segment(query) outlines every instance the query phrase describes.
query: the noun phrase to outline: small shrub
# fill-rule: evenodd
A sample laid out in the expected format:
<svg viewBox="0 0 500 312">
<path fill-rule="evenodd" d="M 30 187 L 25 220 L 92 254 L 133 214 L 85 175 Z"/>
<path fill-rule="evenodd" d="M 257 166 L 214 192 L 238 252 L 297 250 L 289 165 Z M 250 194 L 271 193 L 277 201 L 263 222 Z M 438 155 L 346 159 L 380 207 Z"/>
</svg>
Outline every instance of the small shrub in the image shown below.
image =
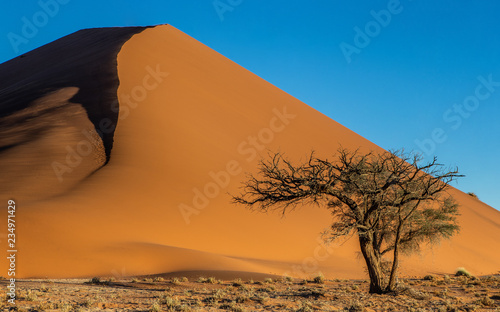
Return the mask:
<svg viewBox="0 0 500 312">
<path fill-rule="evenodd" d="M 447 287 L 446 287 L 439 292 L 435 293 L 436 296 L 444 299 L 447 298 L 448 298 L 449 291 Z"/>
<path fill-rule="evenodd" d="M 154 280 L 154 282 L 163 282 L 164 280 L 164 278 L 162 277 L 155 277 Z"/>
<path fill-rule="evenodd" d="M 462 276 L 471 277 L 471 275 L 465 268 L 461 267 L 459 268 L 458 268 L 455 274 L 455 276 Z"/>
<path fill-rule="evenodd" d="M 325 280 L 325 279 L 324 275 L 320 273 L 321 274 L 319 274 L 313 278 L 313 282 L 319 284 L 324 284 Z"/>
<path fill-rule="evenodd" d="M 101 284 L 101 281 L 99 277 L 94 277 L 88 282 L 91 284 Z"/>
<path fill-rule="evenodd" d="M 406 294 L 411 297 L 417 300 L 429 300 L 429 295 L 426 294 L 426 293 L 416 290 L 412 288 L 408 287 L 408 288 L 403 289 L 401 293 Z M 439 295 L 441 295 L 440 293 Z"/>
<path fill-rule="evenodd" d="M 491 307 L 495 306 L 495 301 L 490 298 L 486 296 L 476 302 L 477 303 L 487 307 Z"/>
<path fill-rule="evenodd" d="M 153 279 L 151 278 L 144 278 L 144 282 L 151 283 L 153 283 Z"/>
<path fill-rule="evenodd" d="M 443 278 L 443 283 L 445 284 L 449 284 L 451 281 L 451 279 L 449 275 L 444 275 Z"/>
<path fill-rule="evenodd" d="M 149 311 L 154 312 L 159 312 L 161 311 L 161 307 L 159 303 L 160 302 L 155 301 L 157 302 L 154 302 L 149 310 Z"/>
<path fill-rule="evenodd" d="M 482 281 L 480 279 L 473 277 L 471 277 L 467 283 L 467 285 L 473 285 L 480 286 L 482 285 Z"/>
<path fill-rule="evenodd" d="M 82 302 L 82 306 L 88 308 L 93 307 L 91 306 L 95 303 L 94 302 L 91 298 L 87 298 Z"/>
<path fill-rule="evenodd" d="M 199 283 L 206 283 L 207 281 L 208 280 L 204 277 L 199 277 L 197 281 Z"/>
<path fill-rule="evenodd" d="M 242 278 L 238 278 L 234 280 L 232 284 L 233 286 L 238 287 L 242 286 L 243 284 L 242 280 L 240 279 Z"/>
<path fill-rule="evenodd" d="M 207 277 L 206 283 L 214 284 L 218 282 L 217 281 L 215 277 L 209 277 L 208 279 Z"/>
<path fill-rule="evenodd" d="M 136 278 L 132 278 L 131 282 L 133 283 L 137 283 L 139 280 Z"/>
<path fill-rule="evenodd" d="M 312 307 L 312 304 L 308 301 L 302 301 L 300 304 L 299 308 L 294 311 L 297 312 L 310 312 L 314 311 Z"/>
<path fill-rule="evenodd" d="M 466 305 L 463 307 L 464 310 L 468 312 L 473 312 L 477 310 L 480 307 L 473 303 Z"/>
<path fill-rule="evenodd" d="M 104 303 L 105 301 L 105 300 L 101 295 L 98 295 L 94 296 L 94 298 L 95 302 L 100 303 Z"/>
<path fill-rule="evenodd" d="M 182 277 L 181 280 L 181 282 L 188 282 L 189 281 L 187 277 Z"/>
<path fill-rule="evenodd" d="M 269 297 L 267 296 L 262 295 L 258 295 L 253 298 L 251 298 L 261 304 L 265 304 L 268 301 Z"/>
<path fill-rule="evenodd" d="M 181 304 L 179 300 L 175 297 L 165 296 L 161 299 L 161 303 L 170 311 L 175 311 Z"/>
<path fill-rule="evenodd" d="M 240 307 L 233 302 L 231 302 L 229 303 L 221 304 L 219 307 L 219 309 L 226 310 L 228 310 L 232 312 L 244 312 L 244 309 Z"/>
<path fill-rule="evenodd" d="M 307 287 L 301 287 L 298 291 L 300 292 L 299 293 L 295 295 L 300 296 L 306 298 L 313 298 L 317 299 L 320 297 L 324 297 L 325 295 L 325 291 L 320 289 Z"/>
<path fill-rule="evenodd" d="M 26 302 L 27 301 L 36 301 L 38 300 L 38 296 L 37 296 L 36 292 L 29 290 L 28 291 L 25 297 Z"/>
<path fill-rule="evenodd" d="M 234 299 L 236 303 L 244 303 L 248 301 L 249 301 L 249 297 L 245 295 L 240 295 L 242 296 L 238 296 Z"/>
<path fill-rule="evenodd" d="M 214 297 L 218 299 L 220 299 L 224 298 L 226 294 L 224 290 L 220 289 L 217 289 L 213 294 Z"/>
<path fill-rule="evenodd" d="M 348 310 L 350 312 L 361 312 L 365 311 L 365 310 L 362 304 L 357 300 L 353 300 L 347 308 L 346 306 L 346 310 Z"/>
<path fill-rule="evenodd" d="M 43 292 L 49 292 L 49 288 L 44 284 L 42 284 L 39 290 Z"/>
<path fill-rule="evenodd" d="M 181 284 L 180 283 L 180 280 L 178 278 L 174 277 L 173 279 L 172 277 L 171 283 L 177 285 Z"/>
<path fill-rule="evenodd" d="M 202 300 L 206 303 L 213 304 L 220 302 L 218 301 L 225 297 L 225 292 L 220 289 L 217 289 L 217 290 L 213 292 L 211 296 L 209 296 Z"/>
<path fill-rule="evenodd" d="M 63 312 L 67 312 L 71 311 L 72 307 L 72 305 L 67 302 L 61 302 L 63 303 L 58 303 L 54 308 L 59 310 Z"/>
<path fill-rule="evenodd" d="M 432 275 L 427 275 L 422 279 L 429 281 L 434 281 L 435 279 L 436 278 Z"/>
<path fill-rule="evenodd" d="M 273 283 L 274 282 L 272 278 L 265 278 L 264 281 L 264 283 Z"/>
<path fill-rule="evenodd" d="M 475 193 L 471 192 L 468 192 L 467 194 L 476 199 L 478 199 L 478 197 Z"/>
<path fill-rule="evenodd" d="M 39 304 L 36 310 L 37 311 L 43 311 L 52 310 L 54 309 L 54 305 L 51 303 L 45 302 L 43 302 Z"/>
</svg>

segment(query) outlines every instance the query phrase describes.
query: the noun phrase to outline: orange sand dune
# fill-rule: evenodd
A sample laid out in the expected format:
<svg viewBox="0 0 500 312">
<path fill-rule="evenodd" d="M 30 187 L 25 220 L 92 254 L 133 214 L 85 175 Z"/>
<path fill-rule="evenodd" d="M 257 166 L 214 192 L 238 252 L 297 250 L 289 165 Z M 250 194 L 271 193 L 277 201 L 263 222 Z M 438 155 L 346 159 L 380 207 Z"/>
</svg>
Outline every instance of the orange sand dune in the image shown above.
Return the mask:
<svg viewBox="0 0 500 312">
<path fill-rule="evenodd" d="M 256 172 L 257 161 L 269 151 L 281 150 L 294 160 L 304 159 L 312 148 L 321 156 L 333 155 L 341 144 L 347 148 L 380 151 L 379 147 L 244 69 L 221 55 L 171 26 L 158 26 L 139 31 L 123 44 L 117 58 L 117 69 L 119 113 L 108 163 L 85 179 L 72 179 L 79 182 L 58 196 L 26 202 L 22 196 L 17 196 L 18 277 L 80 277 L 98 275 L 141 275 L 178 271 L 211 270 L 241 271 L 305 276 L 322 272 L 329 277 L 361 278 L 365 275 L 355 238 L 335 246 L 323 246 L 318 234 L 332 222 L 327 210 L 316 207 L 304 207 L 284 217 L 278 214 L 261 214 L 230 204 L 230 194 L 236 194 L 247 172 Z M 450 272 L 463 265 L 475 274 L 496 273 L 500 268 L 500 212 L 457 190 L 451 190 L 461 205 L 461 234 L 412 258 L 404 259 L 403 273 L 416 275 L 432 272 Z M 68 66 L 67 72 L 78 72 L 89 58 L 81 57 Z M 45 172 L 33 184 L 42 184 L 52 174 Z M 63 180 L 71 180 L 74 172 L 66 172 Z M 84 103 L 86 111 L 97 109 Z M 100 154 L 95 150 L 87 157 L 94 157 Z M 1 259 L 1 267 L 7 267 L 6 259 Z M 9 193 L 3 192 L 1 198 L 9 198 Z M 98 45 L 87 48 L 99 50 Z M 8 161 L 0 154 L 1 162 Z"/>
</svg>

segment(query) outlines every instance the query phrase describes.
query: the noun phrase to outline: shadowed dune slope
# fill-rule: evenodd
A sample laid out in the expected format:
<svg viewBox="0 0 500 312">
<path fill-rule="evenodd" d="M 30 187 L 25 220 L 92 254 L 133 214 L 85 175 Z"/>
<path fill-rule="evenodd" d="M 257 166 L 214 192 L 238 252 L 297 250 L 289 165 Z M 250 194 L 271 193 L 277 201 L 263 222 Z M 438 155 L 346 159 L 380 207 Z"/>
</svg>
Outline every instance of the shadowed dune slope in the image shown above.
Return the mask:
<svg viewBox="0 0 500 312">
<path fill-rule="evenodd" d="M 114 131 L 118 117 L 118 101 L 116 93 L 119 82 L 117 75 L 117 55 L 123 45 L 132 35 L 144 30 L 143 27 L 88 29 L 76 32 L 11 60 L 0 65 L 0 173 L 0 198 L 3 202 L 6 196 L 20 199 L 25 202 L 47 198 L 67 191 L 106 162 L 112 149 Z"/>
<path fill-rule="evenodd" d="M 278 214 L 261 214 L 230 204 L 230 195 L 238 192 L 247 172 L 255 173 L 258 160 L 269 151 L 282 150 L 294 161 L 304 159 L 312 148 L 321 156 L 333 156 L 341 143 L 345 148 L 381 151 L 379 147 L 265 81 L 171 26 L 156 26 L 137 33 L 123 45 L 117 59 L 119 115 L 109 162 L 74 188 L 57 197 L 30 203 L 18 198 L 18 274 L 23 277 L 78 277 L 100 275 L 139 275 L 183 271 L 224 270 L 305 276 L 322 272 L 329 277 L 360 278 L 366 277 L 355 238 L 334 246 L 323 246 L 318 234 L 332 222 L 327 210 L 316 207 L 303 207 L 284 217 Z M 494 273 L 500 269 L 500 212 L 457 190 L 451 190 L 461 205 L 461 233 L 452 239 L 405 260 L 402 265 L 403 274 L 418 274 L 450 272 L 463 265 L 475 274 Z M 84 58 L 76 58 L 67 65 L 67 75 L 76 74 L 88 61 Z M 6 260 L 1 259 L 2 267 L 8 266 Z"/>
</svg>

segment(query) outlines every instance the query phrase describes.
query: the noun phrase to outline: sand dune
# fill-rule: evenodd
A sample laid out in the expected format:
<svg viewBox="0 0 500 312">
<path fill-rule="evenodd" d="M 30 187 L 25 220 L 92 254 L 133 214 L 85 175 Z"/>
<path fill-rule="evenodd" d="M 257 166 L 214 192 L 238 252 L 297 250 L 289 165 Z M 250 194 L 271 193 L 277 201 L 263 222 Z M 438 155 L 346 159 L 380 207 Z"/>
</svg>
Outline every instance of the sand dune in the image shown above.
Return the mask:
<svg viewBox="0 0 500 312">
<path fill-rule="evenodd" d="M 47 198 L 69 190 L 104 164 L 109 157 L 113 144 L 113 135 L 118 115 L 116 91 L 118 86 L 116 59 L 121 46 L 134 34 L 144 30 L 144 28 L 110 28 L 82 30 L 62 38 L 0 65 L 0 148 L 1 154 L 0 200 L 5 201 L 7 197 L 18 198 L 24 202 Z"/>
<path fill-rule="evenodd" d="M 64 95 L 79 88 L 74 97 L 62 96 L 63 101 L 54 112 L 32 126 L 27 122 L 0 129 L 2 146 L 10 146 L 10 137 L 22 138 L 26 129 L 36 129 L 45 118 L 65 119 L 65 125 L 48 132 L 29 145 L 19 138 L 14 144 L 28 156 L 20 162 L 15 162 L 7 149 L 0 151 L 0 168 L 15 167 L 9 176 L 31 177 L 34 155 L 54 144 L 44 158 L 44 165 L 66 155 L 65 146 L 75 147 L 83 138 L 76 136 L 59 141 L 60 135 L 72 136 L 65 127 L 73 126 L 77 132 L 88 128 L 101 137 L 75 170 L 64 174 L 65 187 L 59 186 L 53 171 L 44 169 L 36 177 L 11 184 L 2 179 L 1 198 L 15 197 L 17 203 L 18 263 L 18 277 L 79 277 L 99 275 L 141 275 L 178 271 L 211 270 L 241 271 L 306 276 L 321 271 L 329 277 L 350 278 L 366 277 L 354 238 L 338 246 L 323 246 L 318 234 L 331 223 L 331 217 L 326 210 L 315 207 L 304 207 L 286 216 L 254 213 L 230 203 L 230 193 L 236 193 L 247 172 L 255 172 L 258 160 L 269 151 L 281 150 L 294 160 L 304 159 L 312 148 L 321 156 L 333 155 L 341 143 L 344 147 L 381 151 L 379 147 L 265 81 L 171 26 L 158 26 L 153 28 L 100 29 L 80 32 L 28 54 L 31 59 L 44 58 L 42 52 L 68 45 L 83 52 L 73 55 L 53 74 L 55 59 L 31 77 L 23 59 L 16 60 L 15 67 L 30 77 L 3 84 L 0 93 L 5 98 L 20 97 L 18 88 L 28 88 L 31 93 L 17 109 L 14 99 L 2 106 L 1 122 L 36 106 L 40 99 L 55 93 L 40 92 L 39 81 L 58 81 L 51 88 Z M 419 275 L 431 272 L 451 272 L 459 266 L 466 267 L 475 274 L 496 273 L 500 268 L 500 212 L 457 190 L 451 190 L 461 205 L 461 234 L 403 262 L 403 273 Z M 90 82 L 87 67 L 97 56 L 105 54 L 108 60 L 95 67 L 93 74 L 104 79 Z M 44 190 L 58 189 L 58 197 L 39 191 L 39 195 L 29 197 L 26 187 Z M 107 119 L 117 121 L 116 129 L 103 134 L 101 121 Z M 74 121 L 64 116 L 73 111 Z M 7 266 L 6 259 L 1 259 L 2 268 Z M 87 118 L 82 118 L 81 109 L 87 112 Z M 119 110 L 113 100 L 117 95 Z"/>
</svg>

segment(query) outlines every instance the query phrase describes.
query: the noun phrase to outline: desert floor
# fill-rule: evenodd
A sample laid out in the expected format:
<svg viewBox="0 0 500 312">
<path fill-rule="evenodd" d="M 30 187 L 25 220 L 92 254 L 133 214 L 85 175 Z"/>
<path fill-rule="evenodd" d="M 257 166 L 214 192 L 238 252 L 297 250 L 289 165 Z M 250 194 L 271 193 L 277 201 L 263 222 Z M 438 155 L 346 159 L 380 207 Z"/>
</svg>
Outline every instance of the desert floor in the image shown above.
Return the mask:
<svg viewBox="0 0 500 312">
<path fill-rule="evenodd" d="M 17 280 L 17 301 L 15 309 L 6 302 L 7 280 L 1 281 L 2 310 L 33 311 L 95 311 L 99 310 L 118 311 L 320 311 L 500 311 L 500 275 L 486 276 L 480 278 L 461 276 L 434 275 L 423 278 L 410 278 L 400 279 L 401 290 L 398 294 L 384 295 L 376 295 L 368 294 L 368 280 L 326 280 L 320 277 L 309 280 L 300 280 L 288 278 L 272 278 L 220 280 L 214 277 L 162 277 L 158 276 L 130 278 L 51 280 Z"/>
</svg>

